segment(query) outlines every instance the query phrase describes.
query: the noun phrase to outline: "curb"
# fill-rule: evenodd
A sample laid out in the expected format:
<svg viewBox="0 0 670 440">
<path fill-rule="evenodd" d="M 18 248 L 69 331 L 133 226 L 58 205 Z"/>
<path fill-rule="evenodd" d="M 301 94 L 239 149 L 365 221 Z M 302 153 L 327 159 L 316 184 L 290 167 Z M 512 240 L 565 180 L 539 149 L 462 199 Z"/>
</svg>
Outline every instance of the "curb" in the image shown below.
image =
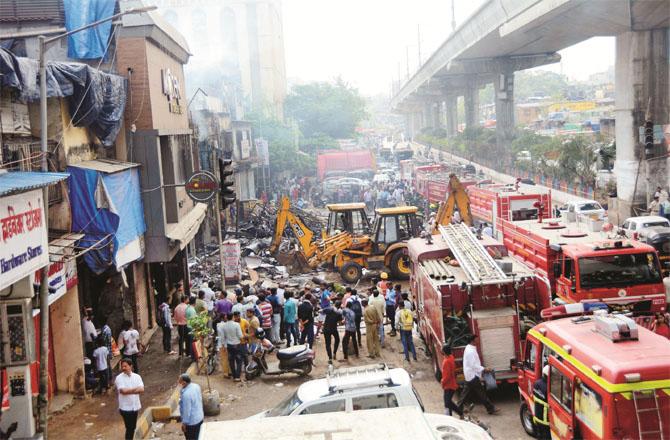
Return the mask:
<svg viewBox="0 0 670 440">
<path fill-rule="evenodd" d="M 145 409 L 142 414 L 138 417 L 136 429 L 134 435 L 134 440 L 141 440 L 145 438 L 149 432 L 154 421 L 153 414 L 154 408 L 160 408 L 156 406 L 150 406 Z M 175 387 L 171 395 L 163 406 L 170 408 L 171 415 L 175 412 L 178 407 L 180 394 L 179 387 Z M 193 376 L 197 371 L 197 365 L 194 361 L 186 370 L 186 374 Z"/>
</svg>

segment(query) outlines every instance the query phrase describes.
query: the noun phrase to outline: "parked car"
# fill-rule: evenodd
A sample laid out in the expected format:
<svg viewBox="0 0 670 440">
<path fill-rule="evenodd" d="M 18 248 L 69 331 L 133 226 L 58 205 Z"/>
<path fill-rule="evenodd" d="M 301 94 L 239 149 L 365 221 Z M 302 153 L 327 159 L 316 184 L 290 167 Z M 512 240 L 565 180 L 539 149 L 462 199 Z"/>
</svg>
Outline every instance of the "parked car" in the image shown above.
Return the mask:
<svg viewBox="0 0 670 440">
<path fill-rule="evenodd" d="M 582 200 L 578 201 L 571 201 L 560 208 L 561 216 L 565 218 L 569 221 L 574 221 L 580 218 L 588 217 L 597 220 L 603 220 L 606 216 L 606 211 L 600 204 L 600 203 L 594 200 Z"/>
<path fill-rule="evenodd" d="M 639 216 L 635 217 L 630 217 L 624 221 L 620 229 L 630 238 L 634 238 L 634 234 L 640 230 L 640 229 L 654 227 L 670 227 L 670 221 L 664 217 L 658 216 Z"/>
<path fill-rule="evenodd" d="M 423 412 L 423 405 L 418 394 L 412 386 L 410 377 L 407 371 L 401 368 L 389 369 L 386 364 L 376 364 L 359 367 L 341 368 L 329 374 L 325 378 L 313 380 L 303 383 L 297 390 L 273 408 L 255 415 L 249 418 L 289 416 L 323 413 L 377 409 L 409 406 L 420 408 Z"/>
</svg>

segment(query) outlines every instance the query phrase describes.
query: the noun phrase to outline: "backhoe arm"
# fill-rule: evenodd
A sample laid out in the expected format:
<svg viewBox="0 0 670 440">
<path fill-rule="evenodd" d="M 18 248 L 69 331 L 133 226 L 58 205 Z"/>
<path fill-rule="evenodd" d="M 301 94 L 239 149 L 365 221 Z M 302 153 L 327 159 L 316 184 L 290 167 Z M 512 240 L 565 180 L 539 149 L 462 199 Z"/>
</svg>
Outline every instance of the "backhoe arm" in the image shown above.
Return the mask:
<svg viewBox="0 0 670 440">
<path fill-rule="evenodd" d="M 277 220 L 273 240 L 270 247 L 270 253 L 276 252 L 280 245 L 282 236 L 287 224 L 298 241 L 300 245 L 301 251 L 307 260 L 312 257 L 316 250 L 316 246 L 312 241 L 314 234 L 300 219 L 300 218 L 290 211 L 290 200 L 286 196 L 282 198 L 281 206 L 277 214 Z"/>
<path fill-rule="evenodd" d="M 455 174 L 451 174 L 449 181 L 449 194 L 447 200 L 441 203 L 436 216 L 432 233 L 435 234 L 439 233 L 438 228 L 439 224 L 445 226 L 451 223 L 455 209 L 457 206 L 461 216 L 462 222 L 469 226 L 473 225 L 469 198 L 464 188 Z"/>
</svg>

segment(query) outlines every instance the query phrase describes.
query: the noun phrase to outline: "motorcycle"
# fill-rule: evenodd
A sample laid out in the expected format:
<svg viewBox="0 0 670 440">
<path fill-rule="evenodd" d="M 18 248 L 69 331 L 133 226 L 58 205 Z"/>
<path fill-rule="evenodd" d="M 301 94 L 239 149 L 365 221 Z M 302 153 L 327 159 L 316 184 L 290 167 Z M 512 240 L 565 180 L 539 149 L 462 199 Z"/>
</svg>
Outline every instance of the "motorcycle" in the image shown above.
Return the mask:
<svg viewBox="0 0 670 440">
<path fill-rule="evenodd" d="M 305 377 L 311 373 L 315 356 L 314 351 L 310 349 L 308 345 L 296 345 L 287 348 L 276 350 L 277 362 L 272 362 L 268 363 L 266 359 L 266 354 L 275 351 L 275 347 L 266 339 L 259 337 L 261 343 L 257 344 L 253 351 L 248 365 L 245 370 L 247 379 L 251 379 L 258 377 L 262 374 L 269 375 L 278 375 L 286 373 L 295 373 Z"/>
</svg>

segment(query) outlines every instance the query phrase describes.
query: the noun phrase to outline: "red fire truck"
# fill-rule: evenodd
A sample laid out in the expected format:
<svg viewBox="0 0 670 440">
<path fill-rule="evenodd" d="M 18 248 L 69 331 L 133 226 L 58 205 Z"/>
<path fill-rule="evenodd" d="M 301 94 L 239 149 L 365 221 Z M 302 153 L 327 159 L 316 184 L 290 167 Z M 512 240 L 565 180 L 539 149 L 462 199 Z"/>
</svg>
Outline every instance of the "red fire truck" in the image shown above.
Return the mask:
<svg viewBox="0 0 670 440">
<path fill-rule="evenodd" d="M 553 440 L 590 439 L 638 439 L 645 440 L 670 438 L 670 340 L 638 326 L 633 320 L 623 315 L 608 315 L 604 310 L 587 317 L 565 318 L 541 323 L 527 333 L 523 361 L 519 366 L 518 386 L 521 397 L 520 417 L 523 427 L 532 436 L 536 430 L 533 420 L 533 387 L 547 362 L 550 366 L 547 384 L 548 419 Z"/>
<path fill-rule="evenodd" d="M 452 165 L 440 164 L 435 165 L 429 165 L 416 167 L 414 171 L 415 180 L 414 181 L 414 188 L 418 193 L 431 203 L 438 203 L 443 202 L 447 199 L 449 191 L 449 175 L 453 173 L 457 174 L 462 171 L 461 166 L 457 164 Z M 461 185 L 466 188 L 476 184 L 476 180 L 461 180 Z"/>
<path fill-rule="evenodd" d="M 499 184 L 482 184 L 468 187 L 471 212 L 476 219 L 491 224 L 494 230 L 499 230 L 499 220 L 517 221 L 551 217 L 551 190 L 534 185 L 518 184 L 511 185 Z"/>
<path fill-rule="evenodd" d="M 545 290 L 549 287 L 557 305 L 584 302 L 603 302 L 615 310 L 626 308 L 640 318 L 639 323 L 644 324 L 654 312 L 665 311 L 667 302 L 660 264 L 654 247 L 635 241 L 616 240 L 606 232 L 594 232 L 581 223 L 565 223 L 559 219 L 549 219 L 541 222 L 534 220 L 512 222 L 501 220 L 500 229 L 505 247 L 515 256 L 534 269 L 548 281 Z"/>
<path fill-rule="evenodd" d="M 531 328 L 539 317 L 539 311 L 550 304 L 550 298 L 537 296 L 537 279 L 534 273 L 525 266 L 507 255 L 506 250 L 502 244 L 487 236 L 477 239 L 466 225 L 460 224 L 439 226 L 440 233 L 427 239 L 419 238 L 408 241 L 408 251 L 411 262 L 410 288 L 415 302 L 420 333 L 433 357 L 436 376 L 439 380 L 442 359 L 441 346 L 446 342 L 452 345 L 459 367 L 467 334 L 479 334 L 479 351 L 483 364 L 494 369 L 498 380 L 515 381 L 517 376 L 514 366 L 520 350 L 521 327 Z"/>
</svg>

